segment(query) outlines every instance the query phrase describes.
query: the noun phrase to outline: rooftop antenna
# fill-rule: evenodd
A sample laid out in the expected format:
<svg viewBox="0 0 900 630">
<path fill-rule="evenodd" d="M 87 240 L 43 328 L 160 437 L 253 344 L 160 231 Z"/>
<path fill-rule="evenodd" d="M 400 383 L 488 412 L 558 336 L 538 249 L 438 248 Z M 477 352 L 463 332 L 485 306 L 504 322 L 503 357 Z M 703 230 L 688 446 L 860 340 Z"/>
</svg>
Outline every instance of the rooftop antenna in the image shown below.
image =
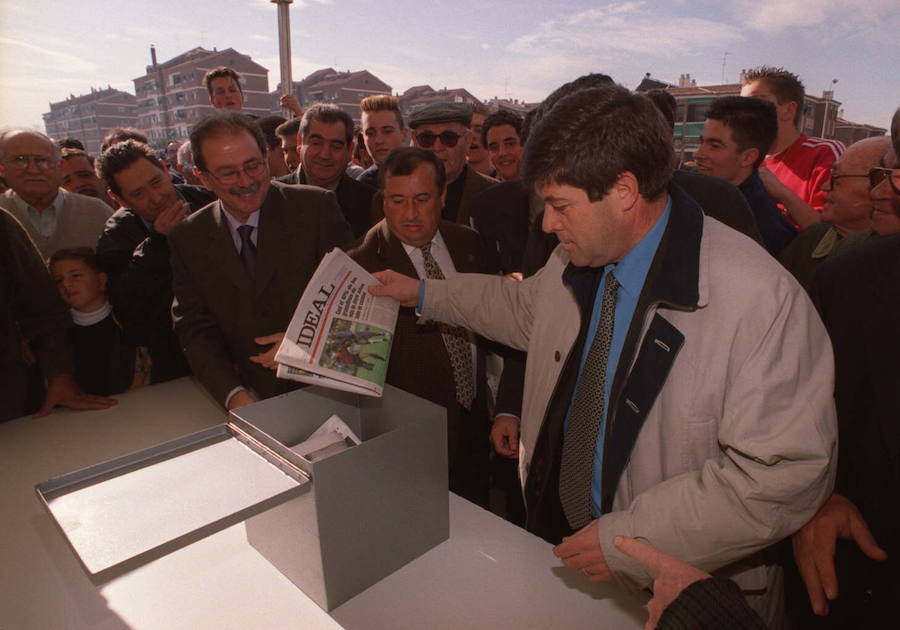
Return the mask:
<svg viewBox="0 0 900 630">
<path fill-rule="evenodd" d="M 721 84 L 725 85 L 726 64 L 726 60 L 729 53 L 728 51 L 725 51 L 723 55 L 722 68 Z"/>
</svg>

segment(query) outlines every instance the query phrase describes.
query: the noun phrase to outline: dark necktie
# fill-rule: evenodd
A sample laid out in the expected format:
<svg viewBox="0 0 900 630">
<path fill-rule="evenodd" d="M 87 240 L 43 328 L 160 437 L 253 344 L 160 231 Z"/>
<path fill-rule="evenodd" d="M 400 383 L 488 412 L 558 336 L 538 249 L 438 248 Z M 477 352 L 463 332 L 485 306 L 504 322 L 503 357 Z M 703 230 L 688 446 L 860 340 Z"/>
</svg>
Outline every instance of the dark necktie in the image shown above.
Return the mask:
<svg viewBox="0 0 900 630">
<path fill-rule="evenodd" d="M 608 272 L 604 286 L 601 310 L 597 329 L 584 363 L 575 394 L 564 439 L 559 485 L 560 501 L 567 520 L 573 529 L 578 530 L 591 521 L 591 493 L 594 456 L 605 405 L 605 387 L 606 369 L 612 336 L 618 285 L 613 273 Z"/>
<path fill-rule="evenodd" d="M 475 395 L 475 388 L 468 331 L 461 327 L 438 323 L 439 328 L 450 359 L 453 372 L 456 394 L 456 400 L 466 409 L 470 409 Z M 428 243 L 420 248 L 422 253 L 427 278 L 443 280 L 444 275 L 430 251 L 432 243 Z"/>
<path fill-rule="evenodd" d="M 252 241 L 251 237 L 254 227 L 250 225 L 244 225 L 238 226 L 237 230 L 241 240 L 241 249 L 240 253 L 242 261 L 251 279 L 255 278 L 256 260 L 256 247 Z"/>
</svg>

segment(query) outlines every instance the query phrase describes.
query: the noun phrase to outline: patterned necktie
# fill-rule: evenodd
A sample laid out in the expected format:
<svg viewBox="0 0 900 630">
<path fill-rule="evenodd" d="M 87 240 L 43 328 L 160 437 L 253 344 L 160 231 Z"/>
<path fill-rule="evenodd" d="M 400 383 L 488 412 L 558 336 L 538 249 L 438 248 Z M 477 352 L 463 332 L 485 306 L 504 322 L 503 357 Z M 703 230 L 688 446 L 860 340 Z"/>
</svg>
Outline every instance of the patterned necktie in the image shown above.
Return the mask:
<svg viewBox="0 0 900 630">
<path fill-rule="evenodd" d="M 256 247 L 251 239 L 251 235 L 254 228 L 250 225 L 244 225 L 238 226 L 237 230 L 241 240 L 241 248 L 240 255 L 243 263 L 251 279 L 255 278 L 256 260 Z"/>
<path fill-rule="evenodd" d="M 470 409 L 475 395 L 475 388 L 474 377 L 471 360 L 471 351 L 469 343 L 469 334 L 465 328 L 439 323 L 438 326 L 450 359 L 454 378 L 456 393 L 456 400 L 466 409 Z M 432 243 L 428 243 L 420 248 L 422 253 L 427 278 L 443 280 L 444 275 L 430 251 Z"/>
<path fill-rule="evenodd" d="M 567 520 L 573 529 L 578 530 L 591 521 L 591 494 L 594 456 L 605 405 L 605 386 L 606 370 L 612 335 L 618 284 L 611 271 L 606 276 L 598 325 L 579 378 L 567 428 L 565 434 L 559 484 L 560 501 Z"/>
</svg>

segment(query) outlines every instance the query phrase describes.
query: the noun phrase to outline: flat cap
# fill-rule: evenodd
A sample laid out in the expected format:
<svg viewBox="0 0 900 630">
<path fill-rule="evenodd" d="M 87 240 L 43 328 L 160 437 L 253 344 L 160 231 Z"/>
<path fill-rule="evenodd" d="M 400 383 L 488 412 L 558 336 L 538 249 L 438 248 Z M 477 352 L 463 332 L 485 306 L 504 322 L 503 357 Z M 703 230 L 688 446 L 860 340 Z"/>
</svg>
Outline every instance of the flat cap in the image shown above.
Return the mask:
<svg viewBox="0 0 900 630">
<path fill-rule="evenodd" d="M 411 115 L 408 124 L 410 128 L 414 129 L 421 125 L 426 124 L 458 122 L 468 126 L 470 125 L 473 111 L 471 105 L 463 103 L 440 102 L 428 105 L 420 109 L 415 110 Z"/>
</svg>

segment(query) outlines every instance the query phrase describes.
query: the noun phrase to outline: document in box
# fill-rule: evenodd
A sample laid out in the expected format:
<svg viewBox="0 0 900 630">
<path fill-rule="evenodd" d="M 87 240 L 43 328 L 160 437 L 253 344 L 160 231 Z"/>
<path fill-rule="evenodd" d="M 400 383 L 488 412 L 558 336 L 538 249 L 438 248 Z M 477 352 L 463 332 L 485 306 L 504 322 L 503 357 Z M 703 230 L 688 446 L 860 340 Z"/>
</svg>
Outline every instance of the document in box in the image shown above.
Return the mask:
<svg viewBox="0 0 900 630">
<path fill-rule="evenodd" d="M 317 461 L 345 450 L 360 443 L 359 439 L 356 435 L 339 416 L 333 415 L 324 423 L 306 440 L 289 448 L 296 453 L 309 461 Z"/>
</svg>

